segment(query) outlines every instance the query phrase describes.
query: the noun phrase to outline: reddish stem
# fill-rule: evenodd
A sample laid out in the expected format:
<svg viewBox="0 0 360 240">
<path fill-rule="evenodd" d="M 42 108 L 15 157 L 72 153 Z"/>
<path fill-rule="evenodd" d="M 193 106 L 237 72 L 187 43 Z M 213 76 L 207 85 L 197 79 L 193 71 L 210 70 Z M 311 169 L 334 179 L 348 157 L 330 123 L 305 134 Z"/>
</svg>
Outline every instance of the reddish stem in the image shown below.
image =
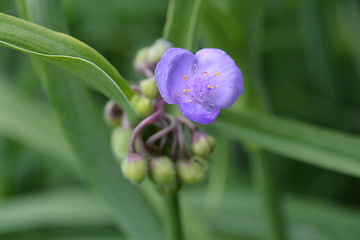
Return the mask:
<svg viewBox="0 0 360 240">
<path fill-rule="evenodd" d="M 146 118 L 136 126 L 131 136 L 129 144 L 129 154 L 134 153 L 136 153 L 135 144 L 136 139 L 139 134 L 140 134 L 144 127 L 150 125 L 156 121 L 160 118 L 163 112 L 163 111 L 160 107 L 158 110 L 151 115 Z"/>
<path fill-rule="evenodd" d="M 189 120 L 187 118 L 181 117 L 176 117 L 176 118 L 180 123 L 184 125 L 190 130 L 192 134 L 196 131 L 197 131 L 197 127 Z"/>
<path fill-rule="evenodd" d="M 157 109 L 161 107 L 166 104 L 165 100 L 161 98 L 160 100 L 155 103 L 154 108 Z"/>
<path fill-rule="evenodd" d="M 146 143 L 146 146 L 149 147 L 155 143 L 156 141 L 165 136 L 174 129 L 175 125 L 176 122 L 174 118 L 169 115 L 165 115 L 166 119 L 170 122 L 169 126 L 168 126 L 160 131 L 156 133 L 149 138 Z"/>
</svg>

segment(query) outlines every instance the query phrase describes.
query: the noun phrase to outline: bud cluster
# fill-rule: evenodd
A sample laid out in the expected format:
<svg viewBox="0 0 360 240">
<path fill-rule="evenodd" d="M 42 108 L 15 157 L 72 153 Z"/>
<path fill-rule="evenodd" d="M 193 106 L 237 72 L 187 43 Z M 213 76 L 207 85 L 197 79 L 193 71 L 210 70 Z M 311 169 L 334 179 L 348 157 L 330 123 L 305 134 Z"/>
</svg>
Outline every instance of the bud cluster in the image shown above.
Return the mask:
<svg viewBox="0 0 360 240">
<path fill-rule="evenodd" d="M 172 194 L 177 192 L 183 183 L 188 184 L 192 184 L 199 183 L 205 178 L 208 166 L 207 158 L 213 151 L 215 147 L 215 140 L 210 136 L 204 132 L 200 132 L 192 122 L 185 118 L 177 117 L 164 113 L 163 108 L 165 101 L 159 97 L 159 92 L 152 74 L 154 69 L 151 64 L 155 65 L 160 60 L 162 53 L 171 45 L 165 43 L 164 40 L 158 40 L 154 45 L 146 49 L 147 53 L 145 54 L 143 49 L 140 51 L 135 62 L 136 69 L 146 65 L 147 79 L 140 81 L 139 85 L 132 87 L 137 92 L 130 101 L 135 110 L 145 119 L 134 128 L 131 127 L 126 118 L 126 116 L 118 105 L 112 101 L 108 102 L 105 107 L 105 119 L 110 125 L 115 127 L 111 137 L 111 147 L 115 157 L 119 160 L 123 174 L 128 179 L 135 184 L 139 184 L 148 176 L 151 181 L 165 194 Z M 185 137 L 185 132 L 190 132 L 190 138 Z"/>
<path fill-rule="evenodd" d="M 163 54 L 168 48 L 172 47 L 172 44 L 167 41 L 163 39 L 158 39 L 152 46 L 146 47 L 143 48 L 139 50 L 135 58 L 134 65 L 135 69 L 142 75 L 148 77 L 152 77 L 157 64 L 160 60 Z"/>
</svg>

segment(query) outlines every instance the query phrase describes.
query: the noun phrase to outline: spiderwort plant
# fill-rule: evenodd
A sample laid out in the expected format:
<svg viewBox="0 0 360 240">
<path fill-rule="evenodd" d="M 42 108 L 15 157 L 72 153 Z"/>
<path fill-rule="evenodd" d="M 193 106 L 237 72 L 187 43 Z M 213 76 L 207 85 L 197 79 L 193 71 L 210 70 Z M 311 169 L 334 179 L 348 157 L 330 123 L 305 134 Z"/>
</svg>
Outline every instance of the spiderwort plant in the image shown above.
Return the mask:
<svg viewBox="0 0 360 240">
<path fill-rule="evenodd" d="M 112 136 L 112 147 L 115 155 L 121 161 L 121 165 L 124 176 L 136 184 L 141 183 L 148 174 L 153 183 L 165 194 L 175 194 L 180 188 L 182 183 L 191 184 L 200 182 L 205 178 L 208 165 L 207 158 L 215 148 L 215 140 L 209 135 L 200 131 L 190 120 L 204 124 L 212 123 L 219 114 L 220 109 L 230 107 L 244 91 L 242 74 L 233 59 L 220 49 L 203 49 L 194 54 L 187 50 L 178 48 L 170 48 L 171 44 L 163 40 L 158 40 L 154 45 L 140 50 L 135 61 L 135 69 L 146 78 L 132 88 L 138 93 L 131 99 L 131 103 L 138 112 L 144 117 L 143 121 L 133 128 L 126 120 L 126 114 L 122 115 L 121 127 L 116 128 Z M 163 106 L 167 103 L 179 105 L 182 112 L 187 118 L 173 116 L 164 112 Z M 191 135 L 191 139 L 185 139 L 184 129 L 188 129 Z M 118 153 L 120 148 L 124 152 L 124 145 L 128 145 L 127 155 Z M 111 109 L 118 110 L 115 106 L 105 112 L 113 116 Z M 154 126 L 144 131 L 150 125 Z"/>
</svg>

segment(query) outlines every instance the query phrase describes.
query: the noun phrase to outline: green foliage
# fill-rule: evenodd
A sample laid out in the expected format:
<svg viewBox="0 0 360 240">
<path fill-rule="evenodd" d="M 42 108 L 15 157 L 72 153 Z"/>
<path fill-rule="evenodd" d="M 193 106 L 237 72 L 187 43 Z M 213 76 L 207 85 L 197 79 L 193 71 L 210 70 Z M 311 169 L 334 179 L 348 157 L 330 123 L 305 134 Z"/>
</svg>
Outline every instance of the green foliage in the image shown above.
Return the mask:
<svg viewBox="0 0 360 240">
<path fill-rule="evenodd" d="M 317 127 L 312 125 L 273 116 L 251 112 L 244 111 L 239 113 L 229 111 L 223 114 L 222 120 L 217 122 L 215 127 L 220 129 L 232 138 L 245 142 L 252 146 L 258 146 L 275 153 L 318 166 L 358 177 L 360 177 L 360 137 L 332 130 Z"/>
<path fill-rule="evenodd" d="M 2 13 L 0 13 L 0 44 L 14 49 L 40 57 L 49 62 L 57 65 L 77 75 L 85 81 L 101 91 L 107 96 L 119 104 L 128 114 L 130 120 L 135 123 L 140 119 L 131 106 L 128 99 L 133 96 L 133 92 L 115 68 L 103 57 L 93 49 L 81 42 L 67 35 L 47 29 L 42 27 L 22 20 Z"/>
<path fill-rule="evenodd" d="M 37 68 L 41 74 L 47 92 L 56 112 L 67 139 L 71 145 L 73 151 L 79 161 L 80 169 L 84 172 L 90 183 L 100 190 L 103 196 L 110 205 L 116 219 L 126 231 L 135 239 L 142 239 L 146 238 L 159 239 L 162 233 L 156 214 L 151 210 L 142 195 L 138 192 L 122 177 L 120 169 L 117 162 L 113 157 L 109 147 L 110 143 L 110 134 L 100 114 L 96 109 L 88 91 L 81 82 L 74 77 L 54 67 L 45 64 L 39 59 L 35 59 Z M 43 5 L 44 1 L 38 1 L 32 3 L 35 7 L 43 7 L 42 11 L 37 13 L 46 12 L 49 8 L 53 11 L 59 11 L 58 5 Z M 31 13 L 32 8 L 25 8 Z M 128 85 L 124 82 L 123 84 L 129 89 Z M 42 19 L 38 22 L 41 24 L 41 20 L 46 21 L 46 19 Z M 52 19 L 55 16 L 47 16 Z M 122 196 L 126 191 L 126 197 Z M 81 71 L 86 73 L 85 68 Z M 149 218 L 145 222 L 144 218 Z M 143 231 L 138 231 L 139 227 Z M 141 216 L 137 213 L 141 212 Z"/>
<path fill-rule="evenodd" d="M 57 121 L 51 112 L 49 107 L 38 99 L 13 88 L 10 84 L 5 82 L 5 79 L 0 79 L 0 127 L 1 135 L 14 140 L 45 154 L 66 162 L 73 163 L 74 159 L 73 155 L 60 130 L 54 122 Z"/>
<path fill-rule="evenodd" d="M 259 198 L 267 199 L 266 190 L 281 200 L 267 209 L 276 209 L 275 204 L 281 205 L 288 239 L 301 240 L 333 239 L 356 240 L 359 235 L 359 195 L 357 191 L 360 174 L 360 103 L 358 95 L 360 71 L 359 30 L 356 24 L 360 18 L 359 5 L 355 0 L 337 1 L 303 1 L 173 0 L 136 1 L 114 0 L 103 1 L 71 0 L 60 1 L 70 26 L 66 26 L 59 1 L 33 0 L 18 0 L 19 15 L 44 27 L 14 17 L 13 0 L 0 1 L 0 41 L 2 45 L 36 56 L 34 61 L 37 73 L 26 56 L 0 47 L 0 239 L 163 239 L 163 228 L 174 223 L 164 217 L 165 205 L 146 183 L 140 188 L 130 184 L 122 176 L 119 164 L 111 153 L 109 129 L 102 120 L 102 108 L 107 100 L 101 93 L 115 101 L 124 108 L 131 122 L 136 123 L 140 118 L 129 102 L 134 93 L 115 67 L 125 76 L 136 77 L 132 68 L 136 50 L 153 43 L 160 35 L 167 17 L 163 38 L 171 40 L 176 47 L 183 47 L 192 51 L 205 47 L 221 48 L 234 58 L 243 71 L 246 91 L 233 108 L 222 111 L 218 120 L 209 126 L 201 126 L 202 131 L 211 131 L 218 145 L 209 162 L 209 176 L 204 182 L 195 186 L 182 186 L 181 201 L 185 239 L 261 239 L 265 233 L 264 216 L 277 224 L 273 217 L 280 212 L 267 216 L 259 211 Z M 96 200 L 83 186 L 84 181 L 79 175 L 79 170 L 92 188 L 103 201 Z M 264 164 L 256 169 L 263 172 L 249 171 L 248 164 L 259 163 L 258 152 Z M 275 184 L 282 191 L 276 192 L 264 183 Z M 275 170 L 271 180 L 267 182 L 270 167 Z M 74 37 L 65 34 L 70 29 Z M 38 82 L 40 72 L 42 88 Z M 82 43 L 92 45 L 97 51 Z M 44 97 L 43 90 L 51 103 Z"/>
<path fill-rule="evenodd" d="M 167 19 L 164 31 L 163 37 L 173 43 L 177 47 L 185 48 L 191 51 L 197 50 L 197 22 L 199 11 L 201 6 L 202 0 L 188 0 L 184 1 L 178 0 L 170 0 L 169 3 Z"/>
</svg>

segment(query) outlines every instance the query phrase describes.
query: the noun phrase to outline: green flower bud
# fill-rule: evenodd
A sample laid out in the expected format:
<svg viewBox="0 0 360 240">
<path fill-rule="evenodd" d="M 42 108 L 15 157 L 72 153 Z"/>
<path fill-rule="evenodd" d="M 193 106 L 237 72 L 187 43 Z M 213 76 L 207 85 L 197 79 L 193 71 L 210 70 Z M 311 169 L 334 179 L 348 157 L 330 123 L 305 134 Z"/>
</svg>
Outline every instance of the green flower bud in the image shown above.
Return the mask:
<svg viewBox="0 0 360 240">
<path fill-rule="evenodd" d="M 125 129 L 125 130 L 120 127 L 116 127 L 112 133 L 111 138 L 111 148 L 115 156 L 118 160 L 122 160 L 125 159 L 128 153 L 128 147 L 131 135 L 132 135 L 132 130 L 130 129 Z"/>
<path fill-rule="evenodd" d="M 134 65 L 136 70 L 141 74 L 145 76 L 149 76 L 152 74 L 156 67 L 156 65 L 160 60 L 163 54 L 166 50 L 172 46 L 169 42 L 163 39 L 158 39 L 152 46 L 143 48 L 139 50 L 135 58 Z"/>
<path fill-rule="evenodd" d="M 147 161 L 140 154 L 136 153 L 132 153 L 127 156 L 126 161 L 123 161 L 121 167 L 122 167 L 122 171 L 125 177 L 137 184 L 141 183 L 144 179 L 146 177 L 147 169 Z"/>
<path fill-rule="evenodd" d="M 144 74 L 145 69 L 148 68 L 148 63 L 149 47 L 145 47 L 141 49 L 140 49 L 136 55 L 134 63 L 135 68 L 139 73 Z"/>
<path fill-rule="evenodd" d="M 206 161 L 200 158 L 194 157 L 195 158 L 187 159 L 181 159 L 177 162 L 177 166 L 178 174 L 181 180 L 186 183 L 191 184 L 197 183 L 201 182 L 204 178 L 207 170 L 207 165 Z"/>
<path fill-rule="evenodd" d="M 150 48 L 148 54 L 148 61 L 154 63 L 155 63 L 159 62 L 162 56 L 166 50 L 172 46 L 172 44 L 164 39 L 158 39 Z"/>
<path fill-rule="evenodd" d="M 118 126 L 120 125 L 122 120 L 123 112 L 122 108 L 119 107 L 114 101 L 110 100 L 106 103 L 106 104 L 104 108 L 104 118 L 108 125 L 113 126 Z"/>
<path fill-rule="evenodd" d="M 154 112 L 154 108 L 149 98 L 140 97 L 139 95 L 134 95 L 131 99 L 130 103 L 139 114 L 140 116 L 145 118 Z"/>
<path fill-rule="evenodd" d="M 207 134 L 199 132 L 195 132 L 192 137 L 192 142 L 191 147 L 192 151 L 195 156 L 204 157 L 205 157 L 211 154 L 212 150 L 212 148 L 210 142 L 209 143 L 208 138 L 209 137 Z"/>
<path fill-rule="evenodd" d="M 211 152 L 211 153 L 215 150 L 216 146 L 216 141 L 212 136 L 208 135 L 206 137 L 207 142 L 210 144 Z"/>
<path fill-rule="evenodd" d="M 147 97 L 151 99 L 157 98 L 160 95 L 159 92 L 156 82 L 155 78 L 151 78 L 143 80 L 140 83 L 140 88 L 145 97 Z"/>
<path fill-rule="evenodd" d="M 175 166 L 173 162 L 167 157 L 163 156 L 165 157 L 160 157 L 151 159 L 150 162 L 150 176 L 153 181 L 157 184 L 162 185 L 171 185 L 175 182 L 176 178 Z"/>
</svg>

